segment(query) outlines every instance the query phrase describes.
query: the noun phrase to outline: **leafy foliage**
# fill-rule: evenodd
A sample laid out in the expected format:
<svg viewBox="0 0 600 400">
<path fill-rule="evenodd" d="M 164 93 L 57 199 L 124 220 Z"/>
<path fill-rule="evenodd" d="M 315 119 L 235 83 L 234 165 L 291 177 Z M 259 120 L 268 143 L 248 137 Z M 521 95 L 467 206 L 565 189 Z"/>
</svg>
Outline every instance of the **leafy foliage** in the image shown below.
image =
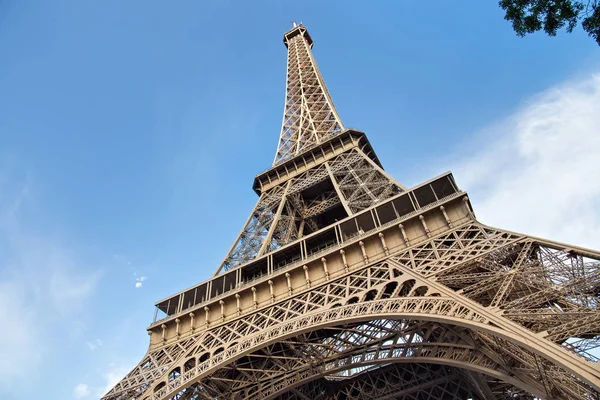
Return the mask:
<svg viewBox="0 0 600 400">
<path fill-rule="evenodd" d="M 579 1 L 571 0 L 500 0 L 499 4 L 506 12 L 505 19 L 512 22 L 513 28 L 518 35 L 523 36 L 543 29 L 549 36 L 555 36 L 558 30 L 565 28 L 567 32 L 572 32 L 579 21 L 586 32 L 600 45 L 600 4 L 598 0 Z"/>
</svg>

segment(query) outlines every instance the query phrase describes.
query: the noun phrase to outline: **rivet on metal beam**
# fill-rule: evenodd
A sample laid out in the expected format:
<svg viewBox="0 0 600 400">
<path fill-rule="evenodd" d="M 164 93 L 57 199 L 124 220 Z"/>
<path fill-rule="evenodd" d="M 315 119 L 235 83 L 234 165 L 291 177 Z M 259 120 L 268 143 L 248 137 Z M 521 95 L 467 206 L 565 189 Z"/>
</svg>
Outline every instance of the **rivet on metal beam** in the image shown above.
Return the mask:
<svg viewBox="0 0 600 400">
<path fill-rule="evenodd" d="M 303 267 L 305 275 L 306 282 L 307 288 L 309 288 L 311 287 L 311 283 L 309 275 L 308 267 L 309 266 L 305 265 Z"/>
<path fill-rule="evenodd" d="M 379 235 L 378 235 L 381 241 L 384 252 L 387 255 L 389 255 L 389 250 L 387 246 L 386 245 L 385 238 L 384 234 L 380 232 Z"/>
<path fill-rule="evenodd" d="M 340 252 L 342 259 L 344 267 L 345 272 L 348 272 L 349 270 L 349 266 L 347 262 L 345 254 L 345 250 L 341 249 Z"/>
<path fill-rule="evenodd" d="M 361 249 L 362 254 L 364 263 L 367 264 L 368 264 L 369 260 L 366 251 L 365 246 L 363 241 L 359 241 L 359 245 Z"/>
</svg>

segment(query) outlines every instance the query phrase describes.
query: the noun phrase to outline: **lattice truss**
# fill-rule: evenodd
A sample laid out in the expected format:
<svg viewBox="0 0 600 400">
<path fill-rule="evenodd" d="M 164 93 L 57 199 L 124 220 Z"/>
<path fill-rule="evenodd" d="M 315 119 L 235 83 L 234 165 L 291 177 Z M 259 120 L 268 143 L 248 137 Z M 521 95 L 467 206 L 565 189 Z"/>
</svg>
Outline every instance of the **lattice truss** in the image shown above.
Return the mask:
<svg viewBox="0 0 600 400">
<path fill-rule="evenodd" d="M 312 42 L 306 30 L 302 25 L 285 34 L 285 41 L 288 51 L 286 97 L 282 127 L 277 151 L 273 165 L 278 164 L 297 155 L 319 143 L 339 133 L 344 129 L 322 77 L 311 52 Z"/>
<path fill-rule="evenodd" d="M 217 271 L 229 270 L 332 223 L 335 218 L 340 219 L 369 207 L 376 203 L 400 192 L 402 187 L 359 149 L 354 149 L 262 193 L 243 229 Z M 298 26 L 287 33 L 284 38 L 288 51 L 286 101 L 278 148 L 273 165 L 277 165 L 306 151 L 342 132 L 344 128 L 336 110 L 311 52 L 312 40 L 303 26 Z M 341 211 L 330 212 L 339 206 Z"/>
<path fill-rule="evenodd" d="M 411 246 L 410 242 L 384 258 L 351 267 L 338 274 L 255 309 L 249 313 L 211 325 L 150 350 L 139 364 L 103 398 L 107 400 L 276 399 L 557 399 L 600 399 L 600 372 L 593 350 L 600 346 L 600 312 L 597 307 L 600 290 L 600 253 L 573 249 L 568 246 L 484 226 L 473 220 Z M 280 184 L 262 191 L 255 207 L 218 271 L 234 268 L 391 197 L 404 189 L 359 147 L 353 147 L 295 176 L 283 177 Z M 311 53 L 312 40 L 302 25 L 284 35 L 289 52 L 285 109 L 278 148 L 273 165 L 282 167 L 284 162 L 318 146 L 344 129 Z M 336 252 L 326 257 L 343 257 Z"/>
<path fill-rule="evenodd" d="M 334 218 L 342 218 L 365 209 L 402 191 L 401 186 L 359 148 L 354 148 L 295 177 L 263 193 L 260 197 L 246 224 L 217 272 L 227 270 L 250 261 L 256 257 L 274 250 L 303 236 L 316 231 L 334 222 Z"/>
<path fill-rule="evenodd" d="M 600 253 L 574 251 L 567 246 L 487 227 L 472 220 L 438 236 L 391 254 L 384 260 L 353 268 L 342 275 L 248 314 L 205 330 L 178 343 L 153 350 L 105 399 L 332 399 L 423 399 L 427 398 L 472 399 L 599 399 L 600 372 L 590 351 L 599 345 L 600 313 L 597 306 L 600 289 Z"/>
</svg>

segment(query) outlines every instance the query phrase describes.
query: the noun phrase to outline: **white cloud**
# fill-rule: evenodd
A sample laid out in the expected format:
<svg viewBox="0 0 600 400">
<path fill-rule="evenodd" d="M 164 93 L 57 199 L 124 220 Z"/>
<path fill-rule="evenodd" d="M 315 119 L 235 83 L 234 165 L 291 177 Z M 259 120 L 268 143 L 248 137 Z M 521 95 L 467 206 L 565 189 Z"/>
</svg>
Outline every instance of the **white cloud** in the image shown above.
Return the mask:
<svg viewBox="0 0 600 400">
<path fill-rule="evenodd" d="M 54 271 L 50 277 L 49 286 L 49 296 L 55 307 L 62 315 L 67 315 L 73 312 L 78 311 L 83 309 L 86 301 L 95 288 L 100 275 L 98 271 L 96 273 L 83 275 L 75 273 L 73 270 L 67 272 L 63 267 Z"/>
<path fill-rule="evenodd" d="M 20 186 L 6 170 L 0 170 L 0 213 L 0 319 L 11 329 L 5 329 L 0 342 L 0 397 L 5 393 L 17 393 L 22 385 L 38 378 L 39 367 L 47 360 L 46 356 L 56 350 L 55 343 L 66 332 L 75 336 L 85 325 L 81 318 L 84 307 L 95 287 L 100 275 L 83 267 L 73 254 L 72 249 L 78 246 L 66 244 L 54 235 L 44 234 L 44 228 L 36 224 L 37 219 L 28 218 L 28 212 L 35 208 L 35 202 L 31 195 L 32 180 L 28 178 L 26 184 Z"/>
<path fill-rule="evenodd" d="M 137 277 L 135 273 L 134 272 L 134 276 L 136 276 L 136 281 L 135 286 L 136 288 L 140 288 L 142 287 L 143 283 L 147 278 L 148 277 L 144 276 Z"/>
<path fill-rule="evenodd" d="M 108 370 L 104 373 L 102 375 L 104 379 L 104 387 L 98 391 L 97 396 L 101 397 L 107 393 L 110 390 L 132 369 L 132 365 L 118 365 L 113 363 L 109 365 Z"/>
<path fill-rule="evenodd" d="M 91 394 L 91 392 L 87 384 L 80 383 L 75 386 L 75 387 L 73 391 L 73 397 L 77 400 L 83 399 L 87 397 Z"/>
<path fill-rule="evenodd" d="M 600 74 L 594 74 L 575 81 L 570 81 L 550 89 L 533 98 L 512 116 L 476 135 L 473 140 L 476 144 L 468 148 L 475 156 L 463 155 L 452 168 L 459 186 L 468 191 L 479 220 L 489 225 L 596 249 L 600 248 Z"/>
<path fill-rule="evenodd" d="M 10 389 L 19 384 L 13 381 L 24 376 L 39 363 L 43 354 L 43 350 L 40 345 L 41 338 L 37 335 L 36 310 L 26 299 L 19 285 L 12 282 L 0 281 L 0 321 L 4 321 L 6 327 L 3 331 L 0 346 L 0 388 L 4 386 Z"/>
<path fill-rule="evenodd" d="M 74 388 L 74 396 L 76 400 L 85 398 L 93 394 L 94 398 L 101 398 L 109 391 L 122 379 L 129 373 L 135 364 L 128 365 L 122 364 L 110 363 L 105 371 L 101 374 L 102 382 L 98 385 L 92 385 L 91 388 L 88 384 L 80 383 Z"/>
<path fill-rule="evenodd" d="M 94 339 L 96 340 L 88 341 L 86 344 L 90 350 L 92 352 L 103 345 L 103 342 L 99 339 Z"/>
</svg>

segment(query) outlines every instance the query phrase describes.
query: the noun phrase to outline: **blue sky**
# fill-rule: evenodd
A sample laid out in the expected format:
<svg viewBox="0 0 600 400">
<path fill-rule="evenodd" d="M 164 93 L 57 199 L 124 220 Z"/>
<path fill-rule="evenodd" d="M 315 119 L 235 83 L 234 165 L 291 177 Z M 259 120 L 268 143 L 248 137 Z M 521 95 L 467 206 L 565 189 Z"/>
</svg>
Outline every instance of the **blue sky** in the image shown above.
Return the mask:
<svg viewBox="0 0 600 400">
<path fill-rule="evenodd" d="M 43 390 L 47 399 L 91 399 L 99 397 L 144 355 L 148 340 L 145 329 L 152 319 L 154 302 L 209 277 L 218 266 L 257 199 L 251 188 L 253 176 L 271 165 L 278 138 L 284 99 L 286 51 L 281 39 L 293 19 L 305 23 L 315 41 L 314 54 L 345 126 L 365 130 L 387 170 L 408 187 L 452 168 L 460 187 L 467 190 L 482 222 L 600 249 L 600 132 L 600 49 L 581 31 L 549 38 L 541 34 L 521 39 L 514 34 L 495 1 L 440 2 L 423 7 L 409 2 L 344 2 L 126 1 L 9 1 L 0 2 L 0 319 L 5 323 L 0 344 L 0 399 L 24 399 Z"/>
</svg>

